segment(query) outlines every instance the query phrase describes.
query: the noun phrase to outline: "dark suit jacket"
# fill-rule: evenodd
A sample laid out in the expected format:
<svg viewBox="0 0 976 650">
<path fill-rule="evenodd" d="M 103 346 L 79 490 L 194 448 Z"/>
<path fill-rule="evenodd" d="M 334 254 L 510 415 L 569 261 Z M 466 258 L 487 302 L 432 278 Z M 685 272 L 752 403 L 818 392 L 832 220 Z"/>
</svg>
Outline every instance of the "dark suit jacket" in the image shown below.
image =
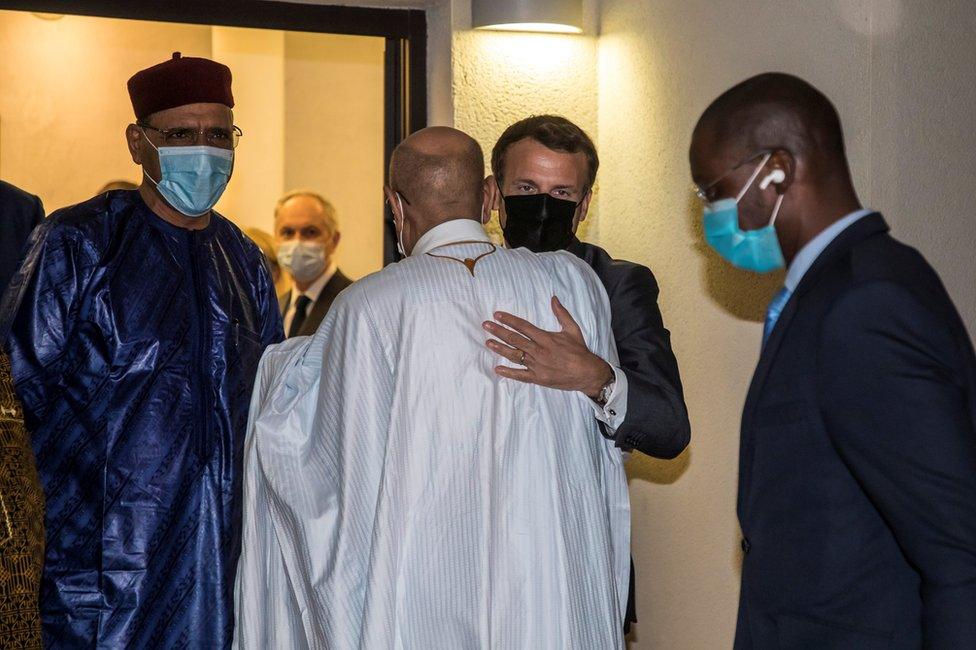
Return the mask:
<svg viewBox="0 0 976 650">
<path fill-rule="evenodd" d="M 749 392 L 742 420 L 738 506 L 745 554 L 735 648 L 740 649 L 792 648 L 817 650 L 930 649 L 976 648 L 976 360 L 966 329 L 937 275 L 918 252 L 892 239 L 882 217 L 874 213 L 849 226 L 817 259 L 787 303 L 764 349 Z"/>
<path fill-rule="evenodd" d="M 567 249 L 592 267 L 607 291 L 611 307 L 612 329 L 616 343 L 621 367 L 627 376 L 628 388 L 626 418 L 616 432 L 615 438 L 619 446 L 636 450 L 655 457 L 671 459 L 681 453 L 689 443 L 690 427 L 676 360 L 670 345 L 670 335 L 664 325 L 657 301 L 659 290 L 655 278 L 648 268 L 631 262 L 612 259 L 604 249 L 576 240 Z"/>
<path fill-rule="evenodd" d="M 311 335 L 315 333 L 336 298 L 342 290 L 351 285 L 352 281 L 338 270 L 325 286 L 316 301 L 309 307 L 309 311 L 304 322 L 296 335 L 301 336 Z M 294 288 L 279 299 L 279 303 L 283 318 L 289 308 L 294 292 Z"/>
<path fill-rule="evenodd" d="M 2 295 L 12 277 L 19 267 L 25 252 L 25 244 L 31 231 L 44 219 L 45 214 L 40 199 L 0 180 L 0 295 Z"/>
</svg>

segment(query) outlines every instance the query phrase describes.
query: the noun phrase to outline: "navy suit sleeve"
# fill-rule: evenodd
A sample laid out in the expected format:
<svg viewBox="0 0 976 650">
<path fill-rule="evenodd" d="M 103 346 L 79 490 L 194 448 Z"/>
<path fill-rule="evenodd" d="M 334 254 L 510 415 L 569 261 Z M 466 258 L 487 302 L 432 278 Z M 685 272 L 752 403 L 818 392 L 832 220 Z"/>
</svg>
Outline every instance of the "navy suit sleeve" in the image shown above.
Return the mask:
<svg viewBox="0 0 976 650">
<path fill-rule="evenodd" d="M 690 441 L 690 428 L 686 406 L 683 397 L 677 363 L 671 348 L 669 331 L 664 327 L 657 301 L 659 292 L 657 283 L 650 270 L 642 266 L 634 266 L 613 288 L 610 296 L 614 334 L 617 345 L 621 367 L 627 376 L 628 386 L 626 418 L 614 435 L 619 446 L 634 449 L 655 457 L 671 459 L 681 453 Z"/>
<path fill-rule="evenodd" d="M 831 440 L 843 460 L 892 531 L 907 559 L 920 574 L 925 648 L 976 648 L 976 505 L 976 441 L 971 390 L 974 360 L 971 347 L 949 305 L 941 317 L 901 286 L 882 280 L 859 285 L 840 298 L 824 321 L 818 352 L 818 382 L 823 414 Z"/>
</svg>

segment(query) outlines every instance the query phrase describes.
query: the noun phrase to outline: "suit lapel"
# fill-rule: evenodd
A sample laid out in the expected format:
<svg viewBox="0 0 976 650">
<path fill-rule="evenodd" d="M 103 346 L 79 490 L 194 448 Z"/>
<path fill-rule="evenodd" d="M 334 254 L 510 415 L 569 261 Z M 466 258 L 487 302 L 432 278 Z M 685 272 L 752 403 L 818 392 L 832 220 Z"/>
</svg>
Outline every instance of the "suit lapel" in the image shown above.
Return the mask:
<svg viewBox="0 0 976 650">
<path fill-rule="evenodd" d="M 751 474 L 755 411 L 765 383 L 791 323 L 798 310 L 804 295 L 814 287 L 822 274 L 837 258 L 867 237 L 888 231 L 888 227 L 880 213 L 873 213 L 857 221 L 837 236 L 818 257 L 804 275 L 799 285 L 785 306 L 768 340 L 762 350 L 759 361 L 748 391 L 743 413 L 741 434 L 739 496 L 740 508 L 748 491 Z"/>
<path fill-rule="evenodd" d="M 311 335 L 315 333 L 338 294 L 351 283 L 341 272 L 337 270 L 311 307 L 297 335 Z"/>
<path fill-rule="evenodd" d="M 841 255 L 846 252 L 856 244 L 869 236 L 887 231 L 888 227 L 881 215 L 876 212 L 857 221 L 837 236 L 817 258 L 803 277 L 798 287 L 785 306 L 769 339 L 763 349 L 746 400 L 745 413 L 751 414 L 779 348 L 802 298 L 817 282 L 822 273 Z"/>
<path fill-rule="evenodd" d="M 290 305 L 294 289 L 291 289 L 278 297 L 280 311 L 283 318 L 285 316 Z"/>
</svg>

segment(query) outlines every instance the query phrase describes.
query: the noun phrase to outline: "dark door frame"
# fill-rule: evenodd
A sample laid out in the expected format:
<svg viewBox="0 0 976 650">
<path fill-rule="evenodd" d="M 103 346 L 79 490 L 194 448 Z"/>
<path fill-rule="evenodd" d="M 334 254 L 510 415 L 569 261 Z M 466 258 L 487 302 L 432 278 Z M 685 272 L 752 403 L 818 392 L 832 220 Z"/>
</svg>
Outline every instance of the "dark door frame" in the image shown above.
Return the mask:
<svg viewBox="0 0 976 650">
<path fill-rule="evenodd" d="M 0 9 L 155 21 L 383 37 L 386 41 L 384 80 L 384 176 L 393 148 L 410 133 L 427 125 L 426 57 L 427 31 L 425 11 L 414 9 L 367 8 L 310 4 L 272 0 L 210 0 L 206 2 L 183 0 L 144 2 L 132 0 L 0 0 Z M 395 231 L 390 210 L 384 209 L 384 265 L 397 260 Z"/>
</svg>

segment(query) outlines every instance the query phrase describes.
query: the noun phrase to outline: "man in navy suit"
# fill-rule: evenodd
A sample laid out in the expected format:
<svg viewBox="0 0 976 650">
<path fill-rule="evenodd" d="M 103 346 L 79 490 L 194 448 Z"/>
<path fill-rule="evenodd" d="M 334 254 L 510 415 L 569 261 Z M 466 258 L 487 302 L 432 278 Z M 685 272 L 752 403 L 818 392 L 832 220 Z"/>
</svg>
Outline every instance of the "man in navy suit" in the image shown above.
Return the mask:
<svg viewBox="0 0 976 650">
<path fill-rule="evenodd" d="M 764 74 L 736 85 L 713 102 L 697 123 L 690 149 L 691 174 L 706 205 L 704 217 L 705 237 L 724 258 L 743 268 L 761 272 L 787 265 L 786 285 L 774 298 L 767 316 L 762 353 L 748 396 L 742 420 L 738 504 L 744 559 L 735 648 L 857 649 L 976 648 L 976 359 L 964 325 L 936 273 L 918 252 L 893 239 L 881 214 L 862 209 L 851 181 L 838 114 L 827 98 L 804 81 L 784 74 Z"/>
<path fill-rule="evenodd" d="M 21 263 L 26 242 L 31 232 L 45 217 L 40 198 L 27 193 L 8 183 L 0 181 L 0 294 L 1 296 Z"/>
</svg>

